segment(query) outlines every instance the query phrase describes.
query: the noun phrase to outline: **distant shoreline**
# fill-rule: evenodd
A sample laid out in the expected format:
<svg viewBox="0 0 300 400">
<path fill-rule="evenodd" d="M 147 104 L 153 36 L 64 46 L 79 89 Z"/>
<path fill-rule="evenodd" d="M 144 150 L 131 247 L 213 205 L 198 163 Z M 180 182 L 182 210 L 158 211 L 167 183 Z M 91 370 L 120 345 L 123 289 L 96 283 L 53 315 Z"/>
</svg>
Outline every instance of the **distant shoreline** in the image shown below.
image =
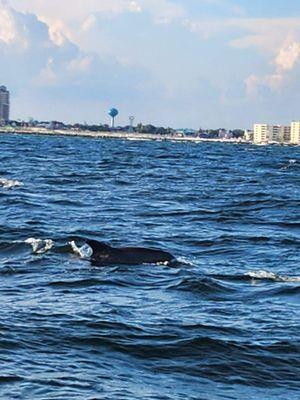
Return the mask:
<svg viewBox="0 0 300 400">
<path fill-rule="evenodd" d="M 185 136 L 178 134 L 170 135 L 148 134 L 136 132 L 99 132 L 67 130 L 54 130 L 39 128 L 19 128 L 15 129 L 11 128 L 0 128 L 0 133 L 7 134 L 29 134 L 53 136 L 60 136 L 83 137 L 102 138 L 113 139 L 136 140 L 136 141 L 140 140 L 144 141 L 148 140 L 155 141 L 161 141 L 165 140 L 169 141 L 190 142 L 211 142 L 238 143 L 249 144 L 251 143 L 241 139 L 223 139 L 215 138 L 215 139 L 195 137 L 191 136 Z"/>
<path fill-rule="evenodd" d="M 288 143 L 275 143 L 257 144 L 241 138 L 224 139 L 218 138 L 204 138 L 192 136 L 186 136 L 179 134 L 168 135 L 150 134 L 135 132 L 129 133 L 131 132 L 95 132 L 79 130 L 52 130 L 44 128 L 10 128 L 0 127 L 0 134 L 21 134 L 53 136 L 85 137 L 111 139 L 119 139 L 135 141 L 165 141 L 188 142 L 198 143 L 205 142 L 241 144 L 264 145 L 274 145 L 295 146 Z"/>
</svg>

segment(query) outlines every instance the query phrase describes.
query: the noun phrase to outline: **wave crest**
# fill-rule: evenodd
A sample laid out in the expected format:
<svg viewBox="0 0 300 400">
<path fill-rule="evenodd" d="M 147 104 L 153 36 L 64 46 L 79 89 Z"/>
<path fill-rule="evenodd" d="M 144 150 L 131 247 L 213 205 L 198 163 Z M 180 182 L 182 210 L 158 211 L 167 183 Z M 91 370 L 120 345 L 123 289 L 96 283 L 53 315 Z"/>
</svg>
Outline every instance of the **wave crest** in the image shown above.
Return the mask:
<svg viewBox="0 0 300 400">
<path fill-rule="evenodd" d="M 23 183 L 17 180 L 13 180 L 2 178 L 0 178 L 0 186 L 1 186 L 6 189 L 10 189 L 14 187 L 19 187 L 23 186 Z"/>
<path fill-rule="evenodd" d="M 25 240 L 25 243 L 30 244 L 32 247 L 33 252 L 36 254 L 43 254 L 50 250 L 54 247 L 54 243 L 53 240 L 49 239 L 44 240 L 40 239 L 33 238 L 29 238 Z"/>
<path fill-rule="evenodd" d="M 258 271 L 250 271 L 244 275 L 254 279 L 260 279 L 276 281 L 281 282 L 300 282 L 300 277 L 298 276 L 287 276 L 275 274 L 275 273 L 262 270 Z"/>
</svg>

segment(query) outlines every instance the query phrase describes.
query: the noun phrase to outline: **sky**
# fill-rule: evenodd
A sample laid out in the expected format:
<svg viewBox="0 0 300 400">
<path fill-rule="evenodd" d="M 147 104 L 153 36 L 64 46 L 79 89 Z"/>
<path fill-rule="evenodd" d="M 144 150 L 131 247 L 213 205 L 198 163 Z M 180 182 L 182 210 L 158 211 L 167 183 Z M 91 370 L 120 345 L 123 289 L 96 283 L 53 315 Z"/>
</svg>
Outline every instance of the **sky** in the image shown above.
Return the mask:
<svg viewBox="0 0 300 400">
<path fill-rule="evenodd" d="M 68 122 L 108 123 L 108 108 L 115 107 L 119 109 L 118 124 L 128 124 L 128 117 L 134 114 L 136 123 L 149 123 L 177 128 L 250 128 L 254 122 L 281 124 L 300 119 L 300 0 L 57 0 L 0 0 L 0 84 L 6 85 L 11 92 L 11 118 L 20 119 L 58 120 Z"/>
</svg>

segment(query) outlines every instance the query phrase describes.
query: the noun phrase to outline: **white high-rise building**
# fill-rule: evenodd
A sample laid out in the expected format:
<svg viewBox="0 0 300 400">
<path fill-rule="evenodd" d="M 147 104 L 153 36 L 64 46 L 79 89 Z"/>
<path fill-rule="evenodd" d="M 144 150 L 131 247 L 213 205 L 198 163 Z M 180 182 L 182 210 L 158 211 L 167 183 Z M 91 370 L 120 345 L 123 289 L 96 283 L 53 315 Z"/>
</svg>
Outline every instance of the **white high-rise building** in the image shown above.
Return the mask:
<svg viewBox="0 0 300 400">
<path fill-rule="evenodd" d="M 254 130 L 253 128 L 254 136 L 254 143 L 268 143 L 269 139 L 269 125 L 265 124 L 254 124 Z"/>
<path fill-rule="evenodd" d="M 300 121 L 293 121 L 291 124 L 291 139 L 290 143 L 293 144 L 300 144 Z"/>
<path fill-rule="evenodd" d="M 9 120 L 10 104 L 10 94 L 6 87 L 4 86 L 0 86 L 0 121 L 7 121 Z"/>
<path fill-rule="evenodd" d="M 260 144 L 275 143 L 285 143 L 290 141 L 290 134 L 291 128 L 288 126 L 275 125 L 261 124 L 254 124 L 254 143 Z"/>
</svg>

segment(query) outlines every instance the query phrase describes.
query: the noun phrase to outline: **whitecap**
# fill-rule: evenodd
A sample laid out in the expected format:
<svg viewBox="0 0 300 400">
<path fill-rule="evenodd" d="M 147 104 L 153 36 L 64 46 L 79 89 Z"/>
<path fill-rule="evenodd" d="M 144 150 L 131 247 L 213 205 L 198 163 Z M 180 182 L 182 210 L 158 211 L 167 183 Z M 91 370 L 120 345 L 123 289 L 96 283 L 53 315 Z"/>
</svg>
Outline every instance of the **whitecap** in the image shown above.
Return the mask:
<svg viewBox="0 0 300 400">
<path fill-rule="evenodd" d="M 290 159 L 289 161 L 288 159 L 288 164 L 283 166 L 281 169 L 284 170 L 288 169 L 296 164 L 297 164 L 297 160 L 295 159 Z"/>
<path fill-rule="evenodd" d="M 18 187 L 23 186 L 23 183 L 17 180 L 11 180 L 3 178 L 0 178 L 0 186 L 1 186 L 6 189 L 10 189 L 14 187 Z"/>
<path fill-rule="evenodd" d="M 93 252 L 92 248 L 87 244 L 85 244 L 81 247 L 79 248 L 74 241 L 69 242 L 69 243 L 74 253 L 78 255 L 82 258 L 84 259 L 89 258 L 92 256 Z"/>
<path fill-rule="evenodd" d="M 36 254 L 41 254 L 45 253 L 53 248 L 54 244 L 53 240 L 49 239 L 44 240 L 40 239 L 32 238 L 27 238 L 29 239 L 25 240 L 25 243 L 30 244 L 32 247 L 33 252 Z"/>
<path fill-rule="evenodd" d="M 271 280 L 279 282 L 300 282 L 300 277 L 298 276 L 287 276 L 275 274 L 275 273 L 262 270 L 258 271 L 251 271 L 245 274 L 245 276 L 248 276 L 253 279 L 264 279 Z"/>
<path fill-rule="evenodd" d="M 188 266 L 195 267 L 196 265 L 192 260 L 185 257 L 180 257 L 176 258 L 177 261 L 178 262 L 184 265 Z"/>
<path fill-rule="evenodd" d="M 170 261 L 163 261 L 165 262 L 160 262 L 154 263 L 155 265 L 160 266 L 169 266 L 170 265 Z M 145 265 L 148 265 L 148 263 L 145 263 Z"/>
</svg>

